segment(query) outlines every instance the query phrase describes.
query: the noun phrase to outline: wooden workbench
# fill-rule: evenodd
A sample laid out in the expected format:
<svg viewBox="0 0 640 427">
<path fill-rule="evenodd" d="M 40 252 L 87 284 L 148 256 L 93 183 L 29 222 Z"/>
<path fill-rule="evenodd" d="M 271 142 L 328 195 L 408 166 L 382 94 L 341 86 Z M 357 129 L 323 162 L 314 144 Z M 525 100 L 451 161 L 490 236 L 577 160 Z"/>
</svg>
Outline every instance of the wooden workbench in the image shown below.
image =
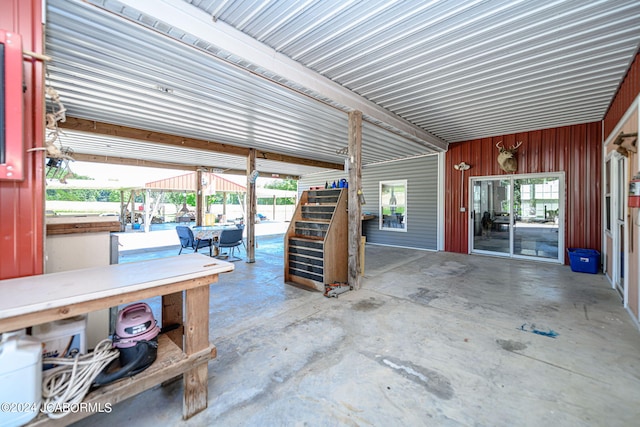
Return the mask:
<svg viewBox="0 0 640 427">
<path fill-rule="evenodd" d="M 69 271 L 0 281 L 0 333 L 87 313 L 92 311 L 134 302 L 157 296 L 162 296 L 162 325 L 180 323 L 182 327 L 160 336 L 157 359 L 149 368 L 137 375 L 100 388 L 86 396 L 85 402 L 97 404 L 116 403 L 182 374 L 184 391 L 182 418 L 186 419 L 206 408 L 208 400 L 208 361 L 216 356 L 215 346 L 209 343 L 209 285 L 217 281 L 219 274 L 234 270 L 233 264 L 199 254 L 189 254 L 169 258 Z M 41 415 L 29 425 L 66 425 L 92 414 L 77 412 L 58 420 L 51 420 Z"/>
</svg>

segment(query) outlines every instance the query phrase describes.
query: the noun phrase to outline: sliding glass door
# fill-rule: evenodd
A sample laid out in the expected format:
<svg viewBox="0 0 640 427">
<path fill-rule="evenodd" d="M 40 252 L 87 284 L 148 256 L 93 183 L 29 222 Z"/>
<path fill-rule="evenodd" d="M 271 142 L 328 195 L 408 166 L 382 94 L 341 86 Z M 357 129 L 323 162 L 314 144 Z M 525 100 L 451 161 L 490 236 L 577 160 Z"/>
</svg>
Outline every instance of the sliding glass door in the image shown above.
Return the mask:
<svg viewBox="0 0 640 427">
<path fill-rule="evenodd" d="M 471 252 L 520 258 L 531 258 L 552 261 L 564 262 L 562 220 L 564 216 L 564 184 L 563 174 L 536 174 L 498 177 L 471 178 L 472 207 L 470 230 Z"/>
<path fill-rule="evenodd" d="M 472 213 L 472 233 L 473 251 L 480 252 L 498 253 L 504 255 L 510 255 L 511 221 L 511 183 L 509 179 L 495 179 L 491 178 L 485 179 L 472 179 L 473 208 Z"/>
</svg>

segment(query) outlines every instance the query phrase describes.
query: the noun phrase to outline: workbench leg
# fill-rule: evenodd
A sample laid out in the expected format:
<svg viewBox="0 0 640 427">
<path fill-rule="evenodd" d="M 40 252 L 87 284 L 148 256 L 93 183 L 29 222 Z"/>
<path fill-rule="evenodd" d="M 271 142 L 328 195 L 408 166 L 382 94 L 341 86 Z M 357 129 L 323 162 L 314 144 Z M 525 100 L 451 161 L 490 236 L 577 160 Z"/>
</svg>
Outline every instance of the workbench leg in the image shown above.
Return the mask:
<svg viewBox="0 0 640 427">
<path fill-rule="evenodd" d="M 183 295 L 183 291 L 176 293 L 162 296 L 162 327 L 164 328 L 176 324 L 181 325 L 177 329 L 169 331 L 165 334 L 181 349 L 184 349 L 183 338 L 184 334 Z"/>
<path fill-rule="evenodd" d="M 185 304 L 185 328 L 184 332 L 185 342 L 184 352 L 188 355 L 209 347 L 209 285 L 199 287 L 185 291 L 186 295 Z M 208 364 L 204 363 L 185 372 L 183 376 L 184 391 L 183 402 L 183 418 L 187 419 L 206 408 L 208 403 Z"/>
</svg>

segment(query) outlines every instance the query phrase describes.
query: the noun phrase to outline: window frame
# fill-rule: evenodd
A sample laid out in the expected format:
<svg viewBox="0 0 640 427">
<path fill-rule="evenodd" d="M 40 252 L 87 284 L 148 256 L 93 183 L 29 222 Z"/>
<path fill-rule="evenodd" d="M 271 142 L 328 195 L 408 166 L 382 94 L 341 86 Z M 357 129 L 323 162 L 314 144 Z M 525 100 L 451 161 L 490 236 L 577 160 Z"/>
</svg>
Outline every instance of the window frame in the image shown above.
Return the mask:
<svg viewBox="0 0 640 427">
<path fill-rule="evenodd" d="M 408 228 L 407 215 L 408 185 L 408 180 L 393 180 L 379 181 L 379 230 L 384 231 L 403 232 L 407 232 Z"/>
</svg>

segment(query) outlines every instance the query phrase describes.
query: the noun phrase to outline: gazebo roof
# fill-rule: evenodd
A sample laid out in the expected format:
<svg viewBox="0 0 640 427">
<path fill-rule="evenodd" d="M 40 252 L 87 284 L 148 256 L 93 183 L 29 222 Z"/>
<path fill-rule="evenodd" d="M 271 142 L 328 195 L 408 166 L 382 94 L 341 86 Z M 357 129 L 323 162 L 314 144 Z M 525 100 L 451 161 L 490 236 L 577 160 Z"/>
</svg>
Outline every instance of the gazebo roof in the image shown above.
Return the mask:
<svg viewBox="0 0 640 427">
<path fill-rule="evenodd" d="M 145 188 L 152 189 L 170 191 L 186 191 L 193 192 L 197 191 L 197 172 L 192 172 L 187 174 L 182 175 L 150 182 L 145 184 Z M 217 192 L 227 192 L 242 193 L 246 192 L 246 187 L 233 182 L 213 173 L 206 172 L 201 174 L 204 182 L 203 191 L 205 195 L 211 195 Z"/>
</svg>

